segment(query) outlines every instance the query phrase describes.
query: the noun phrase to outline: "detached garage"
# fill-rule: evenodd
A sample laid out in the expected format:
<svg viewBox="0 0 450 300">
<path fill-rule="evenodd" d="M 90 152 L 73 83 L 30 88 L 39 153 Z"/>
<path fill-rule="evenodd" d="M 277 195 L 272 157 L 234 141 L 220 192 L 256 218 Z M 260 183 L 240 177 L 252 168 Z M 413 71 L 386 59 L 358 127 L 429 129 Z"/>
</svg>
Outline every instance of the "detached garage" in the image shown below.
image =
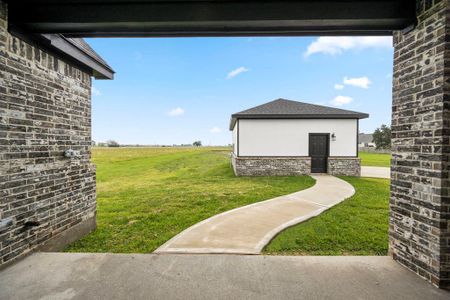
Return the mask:
<svg viewBox="0 0 450 300">
<path fill-rule="evenodd" d="M 230 128 L 233 134 L 233 145 L 232 162 L 235 174 L 239 176 L 290 175 L 303 175 L 313 173 L 327 173 L 335 175 L 341 175 L 360 176 L 360 160 L 358 156 L 358 135 L 359 119 L 368 118 L 368 114 L 346 110 L 283 99 L 278 99 L 268 103 L 231 115 Z"/>
</svg>

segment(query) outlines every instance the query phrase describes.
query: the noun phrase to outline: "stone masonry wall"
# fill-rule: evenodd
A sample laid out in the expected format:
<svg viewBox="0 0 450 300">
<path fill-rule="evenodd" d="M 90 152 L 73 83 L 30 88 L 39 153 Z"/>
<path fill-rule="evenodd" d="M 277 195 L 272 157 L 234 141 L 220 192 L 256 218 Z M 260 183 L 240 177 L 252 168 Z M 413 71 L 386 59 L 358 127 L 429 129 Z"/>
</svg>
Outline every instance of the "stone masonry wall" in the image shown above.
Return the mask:
<svg viewBox="0 0 450 300">
<path fill-rule="evenodd" d="M 96 203 L 95 192 L 95 167 L 90 163 L 91 125 L 91 106 L 90 99 L 91 79 L 88 74 L 49 53 L 11 35 L 7 31 L 7 6 L 0 1 L 0 220 L 0 266 L 22 256 L 76 225 L 89 220 L 95 220 Z M 67 159 L 62 155 L 67 148 L 81 151 L 81 157 L 77 159 Z"/>
<path fill-rule="evenodd" d="M 450 114 L 450 43 L 449 32 L 450 20 L 450 0 L 418 1 L 418 25 L 409 32 L 395 32 L 394 37 L 395 54 L 394 58 L 392 130 L 392 163 L 390 213 L 390 251 L 394 259 L 435 285 L 446 288 L 450 288 L 450 200 L 449 196 Z"/>
<path fill-rule="evenodd" d="M 279 176 L 302 175 L 310 174 L 311 168 L 311 159 L 307 157 L 240 157 L 232 156 L 232 162 L 234 171 L 237 176 Z"/>
<path fill-rule="evenodd" d="M 355 176 L 359 177 L 361 175 L 361 171 L 360 158 L 335 157 L 328 157 L 328 174 L 334 175 L 339 176 L 337 175 L 350 176 Z"/>
</svg>

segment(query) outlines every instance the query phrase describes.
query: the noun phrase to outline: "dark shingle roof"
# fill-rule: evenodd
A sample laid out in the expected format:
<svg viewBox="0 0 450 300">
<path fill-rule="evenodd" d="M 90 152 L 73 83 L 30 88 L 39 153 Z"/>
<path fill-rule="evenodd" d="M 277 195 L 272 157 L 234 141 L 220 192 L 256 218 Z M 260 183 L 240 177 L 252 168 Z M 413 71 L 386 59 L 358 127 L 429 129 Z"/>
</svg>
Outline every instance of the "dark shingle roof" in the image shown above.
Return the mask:
<svg viewBox="0 0 450 300">
<path fill-rule="evenodd" d="M 91 47 L 83 38 L 74 38 L 64 37 L 64 38 L 87 55 L 105 67 L 113 71 L 113 70 L 103 58 L 96 52 Z"/>
<path fill-rule="evenodd" d="M 233 129 L 237 119 L 306 119 L 361 119 L 366 118 L 370 115 L 364 113 L 346 110 L 330 107 L 295 101 L 283 99 L 278 99 L 231 115 L 230 130 Z"/>
</svg>

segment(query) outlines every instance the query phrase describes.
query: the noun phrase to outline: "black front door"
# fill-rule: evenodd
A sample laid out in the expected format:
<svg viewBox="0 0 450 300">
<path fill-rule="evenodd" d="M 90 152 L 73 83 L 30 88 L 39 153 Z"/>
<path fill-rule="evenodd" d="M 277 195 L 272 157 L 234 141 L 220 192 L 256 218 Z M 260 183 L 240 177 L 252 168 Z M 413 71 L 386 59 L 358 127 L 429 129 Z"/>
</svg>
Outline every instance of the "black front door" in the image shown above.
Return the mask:
<svg viewBox="0 0 450 300">
<path fill-rule="evenodd" d="M 329 153 L 328 145 L 329 141 L 329 134 L 309 134 L 309 155 L 311 158 L 311 173 L 327 173 L 327 160 Z"/>
</svg>

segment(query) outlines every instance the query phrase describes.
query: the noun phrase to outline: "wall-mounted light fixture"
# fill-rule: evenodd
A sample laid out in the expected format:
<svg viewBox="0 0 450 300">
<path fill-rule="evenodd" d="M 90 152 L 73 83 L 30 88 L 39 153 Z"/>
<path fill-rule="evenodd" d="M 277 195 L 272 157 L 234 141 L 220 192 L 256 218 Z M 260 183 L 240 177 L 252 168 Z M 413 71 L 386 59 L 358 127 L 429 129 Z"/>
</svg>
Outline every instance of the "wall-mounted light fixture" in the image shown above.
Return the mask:
<svg viewBox="0 0 450 300">
<path fill-rule="evenodd" d="M 336 141 L 336 137 L 335 133 L 332 133 L 331 138 L 332 141 Z"/>
</svg>

